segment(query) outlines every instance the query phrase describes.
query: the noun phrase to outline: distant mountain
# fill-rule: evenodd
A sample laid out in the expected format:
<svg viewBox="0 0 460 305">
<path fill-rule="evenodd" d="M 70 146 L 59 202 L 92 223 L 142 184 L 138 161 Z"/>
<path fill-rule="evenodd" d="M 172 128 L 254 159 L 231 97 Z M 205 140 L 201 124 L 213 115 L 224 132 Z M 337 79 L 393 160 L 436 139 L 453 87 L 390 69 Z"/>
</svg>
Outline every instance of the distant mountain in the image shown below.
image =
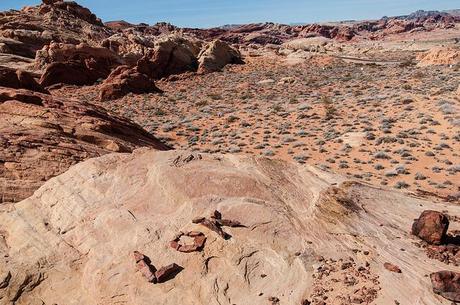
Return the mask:
<svg viewBox="0 0 460 305">
<path fill-rule="evenodd" d="M 451 10 L 447 10 L 443 12 L 445 12 L 449 14 L 449 15 L 456 16 L 460 16 L 460 9 L 453 9 Z"/>
</svg>

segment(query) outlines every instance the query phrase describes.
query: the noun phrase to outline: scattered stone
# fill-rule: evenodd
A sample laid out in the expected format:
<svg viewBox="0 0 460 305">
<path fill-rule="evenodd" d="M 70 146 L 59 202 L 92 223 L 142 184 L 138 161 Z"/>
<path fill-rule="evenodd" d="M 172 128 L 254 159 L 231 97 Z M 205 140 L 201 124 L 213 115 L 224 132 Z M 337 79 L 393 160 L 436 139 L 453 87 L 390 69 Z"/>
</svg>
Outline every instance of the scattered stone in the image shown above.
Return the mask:
<svg viewBox="0 0 460 305">
<path fill-rule="evenodd" d="M 204 217 L 198 217 L 193 219 L 192 222 L 196 224 L 200 224 L 215 232 L 221 236 L 222 238 L 227 239 L 231 238 L 231 236 L 227 233 L 223 231 L 222 226 L 235 227 L 244 227 L 240 222 L 226 219 L 222 219 L 222 216 L 220 212 L 216 210 L 210 217 L 210 219 L 208 219 Z"/>
<path fill-rule="evenodd" d="M 170 242 L 170 246 L 180 252 L 188 253 L 192 252 L 201 251 L 204 246 L 206 240 L 206 236 L 201 232 L 200 232 L 191 231 L 186 233 L 180 232 L 175 238 L 175 239 Z M 194 239 L 194 243 L 192 244 L 181 244 L 180 241 L 182 236 L 186 236 L 190 237 Z"/>
<path fill-rule="evenodd" d="M 157 271 L 155 273 L 157 283 L 162 283 L 167 281 L 175 277 L 175 275 L 176 275 L 184 269 L 180 266 L 174 263 L 167 266 L 161 268 Z"/>
<path fill-rule="evenodd" d="M 441 271 L 430 274 L 430 276 L 434 293 L 438 294 L 447 299 L 453 302 L 460 302 L 460 273 L 457 273 L 449 271 Z"/>
<path fill-rule="evenodd" d="M 430 244 L 437 245 L 441 244 L 445 239 L 449 224 L 449 220 L 446 215 L 436 211 L 427 210 L 422 213 L 419 218 L 414 221 L 412 228 L 412 234 L 417 236 Z"/>
<path fill-rule="evenodd" d="M 135 258 L 137 268 L 146 279 L 150 282 L 154 283 L 156 282 L 155 269 L 150 263 L 150 259 L 141 253 L 137 251 L 134 251 L 134 260 Z"/>
<path fill-rule="evenodd" d="M 401 273 L 402 272 L 400 268 L 397 266 L 393 264 L 386 262 L 385 264 L 384 262 L 384 267 L 388 270 L 392 272 L 399 273 Z"/>
<path fill-rule="evenodd" d="M 141 273 L 149 282 L 154 283 L 162 283 L 167 281 L 175 277 L 179 273 L 184 269 L 182 267 L 174 263 L 156 270 L 156 268 L 151 264 L 151 260 L 146 256 L 138 251 L 134 251 L 133 253 L 137 268 Z"/>
</svg>

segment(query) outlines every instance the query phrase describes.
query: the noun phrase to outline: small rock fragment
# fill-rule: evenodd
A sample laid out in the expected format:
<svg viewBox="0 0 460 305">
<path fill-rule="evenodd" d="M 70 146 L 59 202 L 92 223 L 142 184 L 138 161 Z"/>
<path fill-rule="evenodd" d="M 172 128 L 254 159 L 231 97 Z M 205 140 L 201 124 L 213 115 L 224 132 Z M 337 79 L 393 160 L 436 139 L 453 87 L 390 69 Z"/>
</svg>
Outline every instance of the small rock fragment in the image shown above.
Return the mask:
<svg viewBox="0 0 460 305">
<path fill-rule="evenodd" d="M 157 278 L 157 283 L 162 283 L 172 278 L 178 273 L 183 270 L 183 268 L 175 263 L 174 263 L 167 266 L 160 268 L 159 270 L 155 272 L 156 280 Z"/>
<path fill-rule="evenodd" d="M 134 256 L 136 263 L 137 268 L 146 279 L 150 282 L 154 283 L 156 282 L 156 278 L 154 272 L 155 272 L 155 268 L 150 264 L 150 260 L 144 255 L 138 251 L 134 251 Z"/>
<path fill-rule="evenodd" d="M 401 273 L 402 272 L 400 268 L 397 266 L 393 264 L 386 262 L 385 264 L 384 262 L 384 267 L 388 270 L 392 272 L 399 273 Z"/>
<path fill-rule="evenodd" d="M 182 232 L 175 237 L 175 239 L 170 242 L 170 246 L 174 249 L 180 252 L 187 253 L 198 251 L 201 251 L 204 246 L 206 240 L 206 236 L 201 232 L 198 232 L 192 231 L 190 232 L 184 233 Z M 194 243 L 192 244 L 181 244 L 180 241 L 182 236 L 186 236 L 190 237 L 194 239 Z"/>
</svg>

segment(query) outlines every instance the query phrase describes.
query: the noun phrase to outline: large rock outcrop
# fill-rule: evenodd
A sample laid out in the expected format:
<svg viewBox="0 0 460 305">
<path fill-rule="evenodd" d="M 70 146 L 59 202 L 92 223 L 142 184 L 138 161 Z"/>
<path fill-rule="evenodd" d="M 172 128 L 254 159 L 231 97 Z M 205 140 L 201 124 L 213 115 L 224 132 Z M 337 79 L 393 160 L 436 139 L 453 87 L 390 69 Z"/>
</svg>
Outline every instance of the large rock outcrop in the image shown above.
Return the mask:
<svg viewBox="0 0 460 305">
<path fill-rule="evenodd" d="M 308 167 L 272 160 L 229 155 L 203 155 L 181 151 L 160 152 L 141 148 L 130 154 L 112 154 L 89 160 L 72 167 L 65 173 L 50 180 L 31 197 L 0 212 L 0 299 L 3 304 L 65 304 L 69 305 L 160 304 L 324 304 L 325 298 L 328 304 L 451 304 L 433 292 L 428 274 L 445 269 L 444 263 L 427 259 L 423 250 L 415 245 L 410 233 L 411 221 L 425 209 L 441 209 L 452 215 L 460 215 L 460 206 L 416 199 L 400 193 L 344 181 L 343 178 Z M 182 253 L 169 245 L 178 233 L 200 230 L 208 238 L 200 252 Z M 227 240 L 195 219 L 209 215 L 217 220 L 223 218 L 240 222 L 240 227 L 226 227 Z M 179 273 L 163 279 L 164 270 L 176 269 L 182 267 Z M 389 272 L 385 267 L 387 262 L 397 266 L 402 273 Z M 162 278 L 163 283 L 152 284 L 153 276 Z M 169 266 L 165 269 L 155 270 L 154 266 Z M 460 228 L 457 221 L 452 229 Z M 136 265 L 142 258 L 143 266 Z"/>
<path fill-rule="evenodd" d="M 111 73 L 101 86 L 100 95 L 100 101 L 106 101 L 120 98 L 130 93 L 139 94 L 161 92 L 155 85 L 153 80 L 148 76 L 139 72 L 137 68 L 131 68 L 127 66 L 120 66 Z"/>
<path fill-rule="evenodd" d="M 131 152 L 135 147 L 147 146 L 159 149 L 169 148 L 138 126 L 128 120 L 110 115 L 103 109 L 81 101 L 60 99 L 49 95 L 36 93 L 26 90 L 14 90 L 0 87 L 0 203 L 19 201 L 29 196 L 47 180 L 67 170 L 71 165 L 89 158 L 115 151 L 124 152 Z"/>
<path fill-rule="evenodd" d="M 86 8 L 83 7 L 72 1 L 48 1 L 38 6 L 29 6 L 19 10 L 13 10 L 0 13 L 0 39 L 7 46 L 1 49 L 5 52 L 27 57 L 34 58 L 36 52 L 52 42 L 58 42 L 76 44 L 84 42 L 94 46 L 99 45 L 102 40 L 112 35 L 112 30 L 104 26 L 100 20 Z"/>
<path fill-rule="evenodd" d="M 0 66 L 0 87 L 6 87 L 16 89 L 26 89 L 39 92 L 46 93 L 46 90 L 39 84 L 36 81 L 31 74 L 25 71 L 20 70 L 16 70 L 6 67 Z"/>
<path fill-rule="evenodd" d="M 229 64 L 240 64 L 244 63 L 241 56 L 240 52 L 234 48 L 223 42 L 219 40 L 214 41 L 204 46 L 198 56 L 198 60 L 199 64 L 198 71 L 200 73 L 206 73 L 220 71 L 224 67 Z"/>
<path fill-rule="evenodd" d="M 139 72 L 147 75 L 154 79 L 160 79 L 172 75 L 179 74 L 190 71 L 196 71 L 198 67 L 198 62 L 197 57 L 200 51 L 200 42 L 189 39 L 179 36 L 168 36 L 155 43 L 155 48 L 142 58 L 137 64 Z"/>
<path fill-rule="evenodd" d="M 88 85 L 93 85 L 97 80 L 102 79 L 106 76 L 105 73 L 98 70 L 94 62 L 90 60 L 84 62 L 78 61 L 55 62 L 49 65 L 46 68 L 40 79 L 40 84 L 45 87 L 51 86 L 57 84 L 64 84 L 81 86 Z"/>
<path fill-rule="evenodd" d="M 109 74 L 111 70 L 124 62 L 121 59 L 117 54 L 106 48 L 102 47 L 94 47 L 85 43 L 81 43 L 77 45 L 60 43 L 52 43 L 49 45 L 44 46 L 41 50 L 37 51 L 35 59 L 35 64 L 36 68 L 43 68 L 47 65 L 55 62 L 78 61 L 83 62 L 87 60 L 92 60 L 96 62 L 100 70 L 106 70 Z"/>
<path fill-rule="evenodd" d="M 36 68 L 46 68 L 41 78 L 40 83 L 45 87 L 60 83 L 72 85 L 91 85 L 100 79 L 105 79 L 110 74 L 112 70 L 123 63 L 122 59 L 118 57 L 114 52 L 102 47 L 92 47 L 86 44 L 82 43 L 78 45 L 53 43 L 46 46 L 41 50 L 37 52 L 35 63 Z"/>
</svg>

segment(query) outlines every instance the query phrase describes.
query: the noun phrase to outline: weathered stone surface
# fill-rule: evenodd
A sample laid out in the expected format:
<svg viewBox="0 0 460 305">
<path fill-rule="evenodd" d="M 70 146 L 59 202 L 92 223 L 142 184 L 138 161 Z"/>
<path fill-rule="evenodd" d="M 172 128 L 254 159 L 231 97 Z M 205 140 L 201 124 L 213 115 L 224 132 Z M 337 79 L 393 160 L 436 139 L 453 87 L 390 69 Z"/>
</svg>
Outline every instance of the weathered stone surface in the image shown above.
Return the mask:
<svg viewBox="0 0 460 305">
<path fill-rule="evenodd" d="M 76 44 L 84 42 L 94 46 L 98 45 L 104 39 L 112 35 L 111 30 L 105 27 L 98 18 L 87 9 L 74 2 L 65 1 L 47 1 L 48 3 L 33 7 L 29 6 L 19 10 L 15 10 L 4 12 L 0 15 L 0 41 L 6 38 L 5 45 L 2 51 L 13 54 L 30 58 L 35 58 L 35 52 L 52 42 L 58 42 Z"/>
<path fill-rule="evenodd" d="M 453 302 L 460 302 L 460 273 L 453 272 L 449 271 L 440 271 L 431 274 L 430 276 L 434 292 L 449 300 Z"/>
<path fill-rule="evenodd" d="M 154 49 L 145 56 L 137 63 L 138 71 L 149 76 L 154 79 L 158 79 L 172 75 L 179 74 L 189 71 L 196 71 L 198 67 L 197 57 L 200 49 L 200 43 L 180 36 L 168 36 L 157 42 L 156 41 Z"/>
<path fill-rule="evenodd" d="M 96 62 L 99 70 L 107 75 L 108 75 L 113 68 L 123 63 L 120 57 L 110 50 L 103 47 L 94 47 L 85 43 L 81 43 L 77 45 L 60 43 L 52 43 L 49 45 L 44 46 L 41 50 L 37 51 L 35 59 L 35 66 L 38 68 L 43 68 L 47 65 L 55 62 L 78 61 L 83 62 L 90 60 Z"/>
<path fill-rule="evenodd" d="M 125 119 L 109 115 L 105 110 L 84 102 L 59 98 L 26 90 L 16 90 L 4 88 L 0 88 L 0 203 L 19 201 L 29 196 L 47 180 L 65 171 L 72 165 L 85 159 L 116 151 L 121 152 L 129 152 L 139 146 L 150 146 L 159 149 L 167 149 L 167 147 L 137 125 Z"/>
<path fill-rule="evenodd" d="M 33 91 L 45 93 L 48 92 L 39 84 L 38 84 L 30 73 L 20 70 L 16 70 L 6 67 L 0 66 L 0 86 L 5 87 L 16 89 L 27 89 Z"/>
<path fill-rule="evenodd" d="M 85 63 L 78 61 L 68 61 L 66 62 L 56 62 L 51 64 L 47 66 L 45 71 L 40 79 L 40 84 L 45 87 L 57 84 L 65 84 L 81 86 L 88 85 L 93 85 L 99 78 L 104 76 L 96 70 L 92 70 L 89 66 L 89 62 Z"/>
<path fill-rule="evenodd" d="M 244 63 L 241 56 L 240 52 L 234 48 L 231 47 L 226 43 L 219 40 L 216 40 L 206 45 L 205 45 L 198 56 L 198 60 L 199 64 L 198 71 L 200 73 L 207 73 L 212 72 L 219 71 L 228 64 L 240 64 Z"/>
<path fill-rule="evenodd" d="M 129 93 L 140 94 L 162 92 L 155 85 L 153 80 L 146 75 L 139 72 L 137 68 L 131 68 L 127 66 L 120 66 L 111 73 L 101 86 L 100 97 L 100 101 L 107 101 L 123 97 Z"/>
<path fill-rule="evenodd" d="M 413 243 L 413 239 L 403 234 L 423 209 L 441 208 L 451 215 L 460 215 L 459 205 L 427 201 L 406 196 L 399 192 L 379 189 L 356 183 L 343 183 L 344 178 L 307 166 L 265 159 L 231 155 L 205 154 L 190 160 L 191 152 L 141 149 L 129 154 L 110 154 L 77 164 L 58 177 L 52 178 L 29 198 L 0 211 L 0 283 L 9 282 L 8 286 L 0 291 L 10 305 L 12 296 L 16 295 L 25 279 L 43 273 L 40 285 L 24 290 L 15 305 L 24 305 L 40 298 L 45 304 L 68 304 L 68 300 L 78 300 L 79 305 L 96 304 L 104 299 L 109 304 L 121 299 L 140 305 L 162 304 L 171 305 L 184 300 L 191 304 L 206 304 L 209 300 L 230 298 L 233 304 L 264 304 L 270 296 L 278 297 L 281 304 L 300 304 L 304 299 L 314 300 L 306 291 L 330 287 L 313 284 L 317 264 L 325 272 L 332 272 L 330 278 L 344 278 L 351 285 L 354 279 L 348 275 L 364 265 L 359 286 L 350 286 L 350 292 L 340 294 L 346 298 L 358 297 L 367 302 L 364 294 L 354 292 L 365 283 L 372 292 L 374 303 L 379 304 L 395 300 L 403 304 L 412 304 L 415 294 L 423 304 L 440 305 L 439 296 L 435 295 L 426 276 L 427 270 L 441 270 L 445 265 L 437 260 L 428 260 L 422 250 Z M 195 215 L 211 215 L 206 218 L 228 218 L 245 224 L 247 228 L 225 228 L 234 237 L 229 241 L 210 234 L 203 252 L 186 255 L 169 247 L 170 238 L 180 229 L 192 232 L 199 227 L 190 221 Z M 149 255 L 154 266 L 167 266 L 173 262 L 184 268 L 175 278 L 161 285 L 152 285 L 136 270 L 133 252 L 136 248 Z M 412 272 L 404 278 L 404 290 L 398 277 L 384 268 L 387 257 L 394 264 Z M 340 267 L 349 257 L 355 260 L 354 267 L 342 271 Z M 176 166 L 174 160 L 185 160 L 190 162 Z M 12 274 L 9 281 L 4 281 L 8 271 Z M 378 279 L 367 285 L 366 278 Z M 334 183 L 336 192 L 327 191 Z M 70 126 L 88 125 L 85 121 Z M 260 297 L 258 291 L 270 291 Z M 358 209 L 350 202 L 359 202 Z"/>
<path fill-rule="evenodd" d="M 449 224 L 449 221 L 447 216 L 440 212 L 427 210 L 422 213 L 419 218 L 415 220 L 412 226 L 412 234 L 417 236 L 430 244 L 438 245 L 442 243 L 445 239 Z"/>
</svg>

